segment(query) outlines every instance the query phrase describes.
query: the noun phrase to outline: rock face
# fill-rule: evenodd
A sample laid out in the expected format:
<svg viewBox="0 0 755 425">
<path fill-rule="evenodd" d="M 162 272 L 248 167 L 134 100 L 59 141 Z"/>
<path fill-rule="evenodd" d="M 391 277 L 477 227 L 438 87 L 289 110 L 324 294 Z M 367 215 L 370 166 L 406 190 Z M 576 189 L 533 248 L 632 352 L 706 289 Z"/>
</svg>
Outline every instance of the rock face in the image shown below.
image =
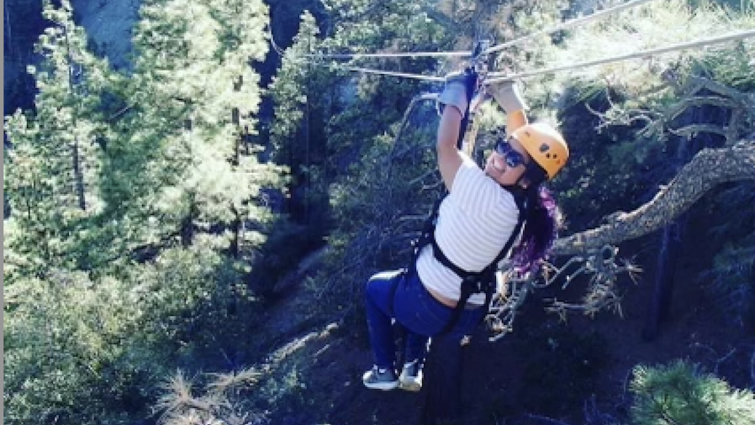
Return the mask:
<svg viewBox="0 0 755 425">
<path fill-rule="evenodd" d="M 138 14 L 141 0 L 72 0 L 74 15 L 77 24 L 83 26 L 95 46 L 97 54 L 106 56 L 115 69 L 129 68 L 129 54 L 132 48 L 131 38 L 132 30 L 138 18 Z"/>
<path fill-rule="evenodd" d="M 44 27 L 44 22 L 41 15 L 42 7 L 42 0 L 4 0 L 3 32 L 4 52 L 3 58 L 4 96 L 4 115 L 12 114 L 18 107 L 27 108 L 32 105 L 34 81 L 25 71 L 26 66 L 34 62 L 33 47 Z"/>
<path fill-rule="evenodd" d="M 4 114 L 11 114 L 18 108 L 28 108 L 32 106 L 34 91 L 33 79 L 25 73 L 26 66 L 38 62 L 39 58 L 34 52 L 34 46 L 47 24 L 42 17 L 42 0 L 5 0 L 4 8 Z M 96 53 L 107 57 L 115 69 L 125 69 L 129 68 L 129 54 L 132 48 L 131 37 L 132 30 L 137 20 L 141 0 L 72 0 L 75 21 L 86 29 Z"/>
</svg>

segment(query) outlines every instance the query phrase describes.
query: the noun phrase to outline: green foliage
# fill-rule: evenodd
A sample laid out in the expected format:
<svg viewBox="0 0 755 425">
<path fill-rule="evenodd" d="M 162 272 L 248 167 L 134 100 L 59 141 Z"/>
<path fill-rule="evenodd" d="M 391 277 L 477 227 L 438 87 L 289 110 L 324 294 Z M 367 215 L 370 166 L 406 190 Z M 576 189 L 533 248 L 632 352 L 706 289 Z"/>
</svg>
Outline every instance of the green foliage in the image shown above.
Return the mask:
<svg viewBox="0 0 755 425">
<path fill-rule="evenodd" d="M 697 425 L 747 425 L 752 423 L 752 419 L 755 415 L 755 398 L 751 391 L 731 388 L 727 383 L 712 375 L 702 373 L 694 366 L 682 361 L 678 361 L 669 365 L 656 367 L 638 366 L 634 369 L 630 388 L 635 397 L 631 412 L 632 423 L 636 425 L 659 425 L 674 424 Z"/>
<path fill-rule="evenodd" d="M 339 305 L 358 305 L 360 290 L 353 291 L 354 284 L 360 287 L 367 274 L 375 270 L 374 262 L 386 264 L 385 258 L 404 258 L 391 250 L 401 244 L 387 241 L 388 235 L 379 230 L 407 209 L 419 207 L 402 192 L 408 188 L 396 173 L 386 178 L 396 158 L 390 156 L 396 127 L 410 101 L 424 86 L 420 82 L 337 72 L 307 65 L 302 55 L 314 51 L 342 52 L 438 50 L 451 38 L 441 32 L 440 25 L 428 15 L 429 2 L 400 1 L 377 4 L 359 1 L 330 1 L 325 4 L 331 14 L 332 27 L 328 29 L 328 37 L 316 41 L 317 31 L 312 17 L 304 16 L 299 35 L 283 60 L 283 66 L 274 83 L 273 92 L 276 96 L 276 120 L 272 125 L 273 138 L 283 159 L 291 161 L 293 177 L 291 193 L 294 198 L 302 198 L 299 191 L 306 190 L 307 197 L 323 200 L 331 219 L 326 222 L 307 220 L 311 226 L 336 225 L 328 237 L 332 265 L 310 286 L 317 293 L 328 296 Z M 389 60 L 369 64 L 357 61 L 352 65 L 378 67 L 382 69 L 424 73 L 438 66 L 428 59 L 402 59 L 397 61 Z M 433 153 L 431 137 L 410 142 L 429 152 Z M 415 176 L 425 172 L 424 168 L 409 170 Z M 307 213 L 312 214 L 324 207 L 316 206 Z M 408 242 L 409 236 L 401 235 L 401 242 Z M 405 148 L 403 137 L 397 149 Z M 402 194 L 394 196 L 393 190 Z"/>
<path fill-rule="evenodd" d="M 157 352 L 151 352 L 148 341 L 140 338 L 143 309 L 129 299 L 128 286 L 114 279 L 104 279 L 96 282 L 89 280 L 86 274 L 60 271 L 44 280 L 36 279 L 21 280 L 6 288 L 6 301 L 4 315 L 5 392 L 5 421 L 9 424 L 36 423 L 54 421 L 65 423 L 130 423 L 129 415 L 144 414 L 144 401 L 149 395 L 150 382 L 160 371 L 161 360 Z"/>
<path fill-rule="evenodd" d="M 86 39 L 83 29 L 74 25 L 69 2 L 65 1 L 61 10 L 52 9 L 46 2 L 45 15 L 53 24 L 40 38 L 36 49 L 47 58 L 38 68 L 29 67 L 40 91 L 35 100 L 35 111 L 26 113 L 19 110 L 5 119 L 5 133 L 13 148 L 6 153 L 4 189 L 13 210 L 14 227 L 20 233 L 9 235 L 4 242 L 5 248 L 12 251 L 33 272 L 56 267 L 78 267 L 77 259 L 87 249 L 74 243 L 83 234 L 82 224 L 103 208 L 97 184 L 99 168 L 99 156 L 94 143 L 103 118 L 98 114 L 99 96 L 111 77 L 106 64 L 86 51 Z"/>
<path fill-rule="evenodd" d="M 639 204 L 646 191 L 649 177 L 641 173 L 649 146 L 641 141 L 631 141 L 634 137 L 631 132 L 638 130 L 638 125 L 612 126 L 609 130 L 595 131 L 602 124 L 601 119 L 594 111 L 605 112 L 613 102 L 622 102 L 625 96 L 608 90 L 593 92 L 587 87 L 576 86 L 569 89 L 564 95 L 558 116 L 562 133 L 569 142 L 570 152 L 569 164 L 554 181 L 552 185 L 558 195 L 561 206 L 566 213 L 568 232 L 575 232 L 598 225 L 601 217 L 615 211 L 617 205 L 634 202 Z M 654 153 L 658 154 L 658 148 L 654 148 Z"/>
<path fill-rule="evenodd" d="M 322 105 L 321 97 L 308 97 L 307 82 L 320 73 L 311 74 L 315 70 L 306 65 L 306 60 L 304 55 L 309 54 L 318 46 L 317 36 L 319 32 L 313 17 L 308 12 L 302 15 L 299 34 L 294 38 L 294 44 L 288 49 L 282 59 L 282 65 L 271 85 L 271 95 L 275 102 L 275 119 L 272 124 L 271 129 L 272 141 L 275 148 L 274 153 L 282 159 L 288 158 L 298 153 L 291 145 L 302 123 L 306 111 L 310 109 L 310 102 L 316 102 L 313 106 Z"/>
<path fill-rule="evenodd" d="M 261 163 L 256 156 L 258 149 L 247 141 L 255 123 L 254 117 L 260 102 L 259 77 L 248 65 L 250 61 L 263 59 L 267 46 L 263 29 L 267 21 L 267 10 L 261 2 L 219 1 L 200 3 L 177 1 L 145 1 L 134 39 L 135 48 L 138 53 L 130 91 L 136 107 L 124 117 L 124 126 L 129 129 L 129 145 L 137 148 L 137 155 L 147 149 L 154 158 L 144 165 L 147 171 L 132 175 L 132 165 L 113 161 L 112 173 L 122 172 L 137 182 L 146 178 L 139 186 L 149 190 L 138 195 L 135 207 L 142 218 L 157 218 L 169 237 L 176 231 L 186 245 L 199 233 L 222 233 L 212 242 L 236 252 L 260 241 L 254 232 L 245 231 L 245 223 L 266 221 L 269 217 L 267 208 L 256 200 L 263 198 L 262 188 L 280 185 L 280 169 L 271 163 Z"/>
<path fill-rule="evenodd" d="M 231 366 L 241 361 L 246 353 L 253 352 L 254 342 L 250 331 L 256 320 L 256 302 L 247 291 L 240 274 L 233 265 L 215 252 L 198 247 L 191 249 L 175 249 L 164 252 L 154 263 L 130 268 L 128 276 L 118 279 L 108 276 L 92 281 L 85 273 L 59 271 L 42 279 L 19 280 L 6 289 L 5 325 L 6 421 L 11 424 L 29 423 L 59 417 L 67 423 L 131 423 L 134 416 L 147 414 L 145 405 L 154 398 L 157 382 L 178 365 L 188 368 Z"/>
<path fill-rule="evenodd" d="M 624 61 L 597 67 L 588 67 L 537 81 L 541 90 L 558 96 L 558 119 L 571 148 L 570 164 L 554 183 L 569 221 L 569 231 L 575 231 L 599 224 L 599 218 L 616 210 L 630 211 L 648 200 L 656 193 L 658 185 L 666 184 L 697 151 L 704 147 L 721 147 L 724 138 L 718 133 L 697 132 L 687 133 L 679 131 L 689 126 L 708 125 L 742 138 L 752 131 L 751 118 L 730 125 L 727 119 L 742 112 L 714 105 L 729 102 L 729 88 L 744 93 L 752 90 L 754 79 L 748 69 L 753 52 L 749 43 L 733 42 L 714 49 L 694 49 L 657 56 L 650 62 Z M 683 1 L 650 4 L 570 31 L 558 54 L 551 57 L 549 66 L 597 59 L 609 56 L 605 52 L 636 51 L 705 38 L 738 28 L 752 28 L 755 16 L 735 13 L 708 2 L 693 8 Z M 700 77 L 727 87 L 720 93 L 698 89 Z M 711 105 L 694 104 L 690 100 L 702 96 L 712 97 Z"/>
<path fill-rule="evenodd" d="M 131 423 L 148 415 L 147 406 L 155 396 L 155 383 L 178 365 L 190 369 L 241 364 L 256 348 L 250 331 L 256 322 L 257 305 L 243 281 L 249 267 L 243 261 L 264 242 L 264 225 L 272 219 L 265 190 L 280 185 L 282 168 L 258 159 L 259 148 L 250 143 L 260 98 L 259 79 L 249 63 L 263 58 L 267 48 L 265 32 L 267 10 L 262 3 L 218 0 L 213 2 L 143 1 L 142 20 L 135 32 L 136 64 L 128 77 L 117 74 L 87 51 L 85 33 L 72 22 L 70 4 L 63 0 L 61 10 L 47 6 L 46 15 L 53 23 L 37 44 L 45 59 L 33 73 L 39 89 L 35 110 L 6 117 L 6 134 L 12 145 L 5 168 L 5 193 L 13 207 L 4 238 L 5 277 L 6 419 L 10 423 Z"/>
<path fill-rule="evenodd" d="M 271 86 L 270 93 L 274 103 L 275 117 L 270 125 L 271 141 L 273 147 L 272 156 L 275 161 L 289 166 L 292 174 L 288 182 L 289 202 L 292 221 L 312 228 L 307 231 L 319 240 L 327 231 L 326 219 L 329 209 L 327 198 L 328 152 L 325 130 L 328 117 L 338 101 L 338 92 L 325 85 L 332 84 L 332 76 L 321 68 L 310 66 L 304 56 L 318 48 L 319 42 L 316 38 L 318 31 L 313 17 L 306 12 L 302 17 L 300 32 L 282 60 L 282 65 Z"/>
<path fill-rule="evenodd" d="M 211 247 L 196 244 L 189 249 L 177 248 L 165 251 L 154 263 L 130 269 L 129 281 L 140 282 L 133 291 L 141 297 L 140 302 L 144 304 L 145 321 L 143 331 L 163 341 L 163 345 L 176 355 L 168 364 L 176 361 L 185 368 L 192 368 L 202 365 L 235 364 L 255 345 L 249 331 L 254 325 L 257 313 L 256 300 L 243 282 L 243 271 L 238 264 L 214 251 Z"/>
<path fill-rule="evenodd" d="M 362 287 L 371 274 L 382 269 L 405 267 L 410 258 L 411 240 L 418 237 L 430 208 L 439 195 L 439 177 L 435 169 L 434 126 L 438 124 L 433 103 L 420 104 L 412 112 L 418 126 L 405 128 L 401 138 L 393 139 L 387 134 L 375 139 L 377 144 L 368 151 L 360 163 L 353 167 L 353 174 L 333 186 L 334 221 L 339 224 L 329 239 L 330 250 L 329 265 L 323 272 L 323 280 L 319 282 L 319 290 L 333 297 L 336 304 L 346 306 L 361 305 Z"/>
<path fill-rule="evenodd" d="M 4 190 L 13 210 L 4 234 L 6 419 L 10 423 L 133 423 L 148 416 L 147 406 L 159 397 L 155 385 L 176 370 L 237 368 L 262 354 L 257 344 L 259 304 L 251 291 L 269 288 L 304 254 L 327 236 L 331 256 L 319 276 L 308 283 L 324 310 L 360 309 L 362 285 L 373 271 L 404 266 L 409 257 L 409 241 L 416 236 L 436 194 L 433 104 L 418 105 L 399 129 L 406 108 L 417 93 L 440 88 L 420 82 L 340 72 L 337 67 L 313 66 L 303 55 L 313 52 L 435 51 L 469 49 L 471 33 L 491 32 L 499 42 L 541 29 L 570 14 L 566 2 L 471 2 L 330 0 L 323 3 L 331 15 L 319 25 L 305 13 L 298 38 L 288 50 L 270 91 L 275 101 L 275 119 L 270 122 L 271 145 L 266 153 L 254 143 L 261 97 L 260 76 L 249 66 L 267 53 L 268 8 L 259 0 L 145 0 L 134 36 L 134 65 L 128 76 L 117 74 L 88 51 L 85 33 L 72 22 L 69 2 L 45 12 L 52 23 L 37 45 L 46 62 L 31 72 L 40 90 L 33 110 L 6 117 L 5 132 L 13 147 L 7 151 Z M 700 75 L 747 93 L 752 92 L 752 44 L 738 43 L 732 48 L 662 56 L 647 66 L 628 63 L 540 78 L 527 86 L 534 116 L 559 117 L 573 147 L 573 161 L 556 183 L 575 228 L 592 225 L 602 213 L 637 205 L 673 174 L 668 152 L 678 152 L 686 139 L 669 133 L 672 121 L 649 127 L 637 117 L 659 118 L 687 93 L 661 78 L 675 72 L 682 86 Z M 676 1 L 512 49 L 498 63 L 499 69 L 524 70 L 589 59 L 593 56 L 708 36 L 724 28 L 751 28 L 754 18 Z M 531 340 L 533 357 L 521 396 L 533 410 L 561 412 L 583 400 L 601 370 L 605 347 L 598 339 L 559 332 Z M 716 259 L 716 287 L 742 321 L 752 313 L 752 232 L 743 226 L 752 210 L 751 188 L 720 202 L 744 217 L 719 234 L 740 236 Z M 202 382 L 205 390 L 195 398 L 181 374 L 160 401 L 166 423 L 200 416 L 204 421 L 237 420 L 225 411 L 228 404 L 250 413 L 242 396 L 255 378 L 245 373 Z M 273 385 L 264 395 L 300 410 L 313 406 L 304 394 L 304 367 L 282 370 L 280 394 Z M 443 73 L 452 65 L 429 59 L 354 60 L 353 65 L 416 73 Z M 271 192 L 288 183 L 289 215 L 277 217 L 269 210 Z M 744 134 L 752 129 L 751 119 L 735 130 Z M 291 171 L 266 161 L 268 155 Z M 710 114 L 698 111 L 682 118 Z"/>
</svg>

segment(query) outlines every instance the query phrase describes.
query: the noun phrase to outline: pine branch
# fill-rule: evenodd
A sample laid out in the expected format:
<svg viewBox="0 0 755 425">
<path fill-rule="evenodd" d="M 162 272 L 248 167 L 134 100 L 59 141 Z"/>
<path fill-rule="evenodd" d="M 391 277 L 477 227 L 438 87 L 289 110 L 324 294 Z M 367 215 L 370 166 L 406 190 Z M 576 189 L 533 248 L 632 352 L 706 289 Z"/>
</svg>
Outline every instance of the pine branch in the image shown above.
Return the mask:
<svg viewBox="0 0 755 425">
<path fill-rule="evenodd" d="M 668 224 L 688 209 L 707 192 L 721 183 L 746 180 L 755 180 L 755 140 L 740 142 L 731 147 L 719 149 L 704 149 L 682 168 L 677 176 L 666 186 L 661 189 L 652 200 L 629 213 L 617 213 L 607 217 L 607 223 L 602 226 L 559 239 L 554 243 L 553 256 L 564 256 L 585 253 L 589 250 L 599 248 L 605 245 L 614 245 L 646 235 Z"/>
</svg>

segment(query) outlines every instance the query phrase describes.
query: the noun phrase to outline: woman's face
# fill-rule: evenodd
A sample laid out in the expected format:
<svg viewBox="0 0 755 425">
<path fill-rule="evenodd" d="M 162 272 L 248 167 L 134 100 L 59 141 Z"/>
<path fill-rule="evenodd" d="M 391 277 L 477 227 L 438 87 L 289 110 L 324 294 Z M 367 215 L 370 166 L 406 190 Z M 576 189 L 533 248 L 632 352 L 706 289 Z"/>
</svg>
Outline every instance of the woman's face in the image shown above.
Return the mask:
<svg viewBox="0 0 755 425">
<path fill-rule="evenodd" d="M 519 141 L 510 136 L 507 141 L 502 143 L 498 142 L 497 146 L 489 156 L 485 165 L 484 172 L 490 177 L 497 181 L 501 185 L 508 186 L 516 184 L 519 179 L 525 171 L 525 164 L 529 163 L 531 159 Z M 518 162 L 517 158 L 523 159 L 525 163 L 519 163 L 512 167 L 511 162 Z"/>
</svg>

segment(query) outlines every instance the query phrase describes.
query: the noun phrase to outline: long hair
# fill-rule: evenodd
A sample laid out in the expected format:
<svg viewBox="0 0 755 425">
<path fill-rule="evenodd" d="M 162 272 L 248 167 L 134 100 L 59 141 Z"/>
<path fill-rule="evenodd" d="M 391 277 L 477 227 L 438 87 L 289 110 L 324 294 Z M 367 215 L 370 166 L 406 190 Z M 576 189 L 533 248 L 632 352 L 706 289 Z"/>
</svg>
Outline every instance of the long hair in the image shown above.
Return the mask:
<svg viewBox="0 0 755 425">
<path fill-rule="evenodd" d="M 524 191 L 526 197 L 525 222 L 521 236 L 513 251 L 512 259 L 515 270 L 520 273 L 528 273 L 536 270 L 547 257 L 554 241 L 557 236 L 557 232 L 562 223 L 560 212 L 550 191 L 542 184 L 530 187 Z"/>
</svg>

